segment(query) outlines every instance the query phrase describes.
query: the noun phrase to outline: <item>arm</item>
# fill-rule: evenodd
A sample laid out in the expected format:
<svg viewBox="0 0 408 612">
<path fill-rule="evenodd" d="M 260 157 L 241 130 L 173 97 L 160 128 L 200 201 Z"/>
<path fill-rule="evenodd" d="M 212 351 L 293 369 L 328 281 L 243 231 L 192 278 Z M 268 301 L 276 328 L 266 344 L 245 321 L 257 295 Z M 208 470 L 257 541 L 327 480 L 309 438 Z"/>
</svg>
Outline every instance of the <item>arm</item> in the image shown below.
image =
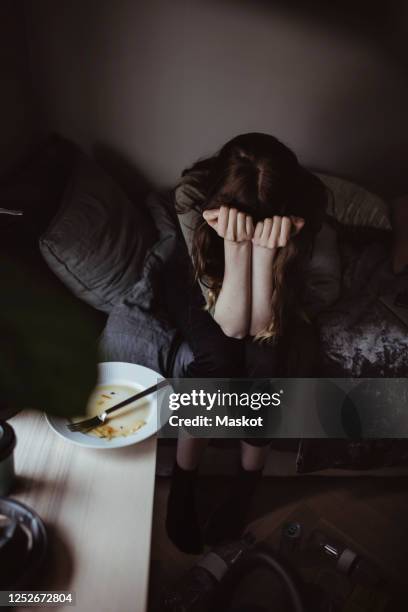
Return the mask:
<svg viewBox="0 0 408 612">
<path fill-rule="evenodd" d="M 276 255 L 276 249 L 271 249 L 258 246 L 254 246 L 252 260 L 252 281 L 250 335 L 255 336 L 260 332 L 268 327 L 271 321 L 273 288 L 272 266 Z"/>
<path fill-rule="evenodd" d="M 251 285 L 250 279 L 251 271 L 251 241 L 237 243 L 224 240 L 225 266 L 224 277 L 222 287 L 215 306 L 214 318 L 227 336 L 237 338 L 243 338 L 248 334 L 249 328 L 251 301 L 250 297 Z"/>
<path fill-rule="evenodd" d="M 291 235 L 301 230 L 305 220 L 294 217 L 290 218 L 277 216 L 272 219 L 268 218 L 258 223 L 255 229 L 253 240 L 252 269 L 251 313 L 250 330 L 250 335 L 255 336 L 267 328 L 271 322 L 272 311 L 273 281 L 272 268 L 278 249 L 286 247 Z"/>
<path fill-rule="evenodd" d="M 220 237 L 224 238 L 224 244 L 225 266 L 222 287 L 215 306 L 214 318 L 227 336 L 237 338 L 243 338 L 248 334 L 250 318 L 251 298 L 251 257 L 252 247 L 251 240 L 253 232 L 252 218 L 239 211 L 223 206 L 219 209 L 204 212 L 204 219 L 215 229 Z"/>
</svg>

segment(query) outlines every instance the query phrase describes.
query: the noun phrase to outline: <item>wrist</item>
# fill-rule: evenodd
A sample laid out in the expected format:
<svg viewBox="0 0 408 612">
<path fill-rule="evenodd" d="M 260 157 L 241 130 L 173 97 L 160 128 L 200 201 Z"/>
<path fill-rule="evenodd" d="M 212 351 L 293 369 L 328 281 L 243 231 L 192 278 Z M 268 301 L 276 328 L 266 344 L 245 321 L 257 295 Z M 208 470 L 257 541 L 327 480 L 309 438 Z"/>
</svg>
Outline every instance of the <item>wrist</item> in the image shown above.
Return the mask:
<svg viewBox="0 0 408 612">
<path fill-rule="evenodd" d="M 253 256 L 259 259 L 265 260 L 266 261 L 273 260 L 275 257 L 277 252 L 277 248 L 269 248 L 258 245 L 253 245 Z"/>
<path fill-rule="evenodd" d="M 227 278 L 246 277 L 249 275 L 252 255 L 252 241 L 236 242 L 225 240 L 224 243 L 224 249 L 225 269 L 224 280 Z"/>
<path fill-rule="evenodd" d="M 240 241 L 240 242 L 224 239 L 224 249 L 226 253 L 232 253 L 237 254 L 244 253 L 248 253 L 252 251 L 252 244 L 251 240 Z"/>
</svg>

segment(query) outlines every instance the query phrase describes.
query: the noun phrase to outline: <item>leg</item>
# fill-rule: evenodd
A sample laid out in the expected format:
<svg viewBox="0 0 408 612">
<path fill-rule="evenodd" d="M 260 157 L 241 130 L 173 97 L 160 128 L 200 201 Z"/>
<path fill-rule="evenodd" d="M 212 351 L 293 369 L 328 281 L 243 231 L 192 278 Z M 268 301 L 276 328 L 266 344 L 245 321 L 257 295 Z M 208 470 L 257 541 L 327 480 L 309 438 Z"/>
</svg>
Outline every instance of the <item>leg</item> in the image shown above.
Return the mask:
<svg viewBox="0 0 408 612">
<path fill-rule="evenodd" d="M 178 439 L 176 459 L 177 465 L 183 470 L 192 471 L 197 469 L 203 453 L 208 443 L 209 439 L 205 438 L 195 438 L 191 436 L 186 432 L 182 430 Z"/>
<path fill-rule="evenodd" d="M 260 439 L 246 440 L 241 440 L 241 465 L 242 469 L 248 472 L 262 472 L 263 468 L 264 468 L 269 451 L 270 440 L 260 438 Z"/>
<path fill-rule="evenodd" d="M 253 441 L 247 440 L 241 440 L 241 463 L 238 474 L 234 481 L 225 501 L 216 508 L 206 525 L 205 534 L 205 543 L 213 545 L 225 540 L 232 540 L 240 537 L 247 523 L 248 514 L 255 490 L 261 477 L 269 450 L 269 440 L 261 439 Z"/>
<path fill-rule="evenodd" d="M 200 288 L 196 282 L 192 288 L 187 278 L 185 285 L 180 284 L 180 275 L 177 275 L 176 287 L 171 283 L 166 283 L 166 299 L 170 315 L 193 351 L 194 359 L 187 369 L 187 376 L 196 378 L 217 377 L 230 377 L 239 376 L 240 364 L 240 342 L 227 338 L 208 312 L 204 310 L 205 303 Z M 176 462 L 174 467 L 167 507 L 166 527 L 169 537 L 180 550 L 189 553 L 199 553 L 202 548 L 202 539 L 197 517 L 195 498 L 195 486 L 198 465 L 208 440 L 190 437 L 186 432 L 181 432 L 178 440 Z"/>
<path fill-rule="evenodd" d="M 195 484 L 198 465 L 208 440 L 190 437 L 187 433 L 181 432 L 178 440 L 176 462 L 173 473 L 170 492 L 168 500 L 166 524 L 168 536 L 178 548 L 189 553 L 199 553 L 202 547 L 201 534 L 198 523 L 195 502 Z M 191 305 L 187 320 L 184 324 L 184 334 L 193 350 L 194 356 L 193 362 L 188 366 L 187 373 L 188 377 L 201 378 L 211 377 L 215 378 L 239 376 L 241 341 L 231 340 L 226 337 L 208 312 L 204 311 L 202 302 L 197 298 L 197 302 Z"/>
<path fill-rule="evenodd" d="M 191 437 L 185 432 L 181 431 L 178 438 L 176 460 L 173 472 L 170 492 L 168 499 L 166 523 L 167 532 L 170 538 L 179 549 L 188 553 L 199 553 L 202 548 L 202 540 L 197 518 L 195 499 L 195 488 L 198 465 L 209 440 Z M 202 311 L 197 313 L 194 323 L 188 330 L 191 344 L 195 349 L 195 358 L 188 368 L 187 373 L 189 377 L 230 377 L 238 374 L 237 355 L 237 350 L 232 350 L 232 343 L 221 332 L 222 336 L 208 323 L 209 313 Z M 198 328 L 198 333 L 196 337 L 191 330 Z M 201 345 L 196 339 L 202 338 Z"/>
<path fill-rule="evenodd" d="M 270 439 L 260 438 L 249 439 L 241 440 L 241 461 L 238 474 L 233 483 L 226 500 L 217 508 L 208 521 L 205 532 L 205 543 L 213 544 L 226 540 L 238 538 L 241 534 L 246 524 L 249 508 L 257 485 L 261 477 L 269 449 Z M 276 376 L 277 358 L 277 346 L 275 342 L 254 342 L 252 338 L 247 338 L 244 342 L 245 363 L 247 376 L 251 378 L 268 378 Z"/>
<path fill-rule="evenodd" d="M 190 257 L 181 243 L 167 262 L 162 278 L 163 282 L 165 305 L 169 316 L 173 323 L 179 330 L 184 340 L 189 344 L 194 356 L 194 360 L 188 367 L 187 376 L 196 378 L 239 377 L 243 375 L 243 350 L 242 341 L 225 336 L 221 329 L 210 314 L 205 308 L 205 302 L 199 283 L 192 280 L 194 276 L 191 266 Z"/>
<path fill-rule="evenodd" d="M 249 508 L 258 483 L 262 476 L 262 472 L 269 452 L 270 440 L 265 438 L 249 438 L 241 441 L 241 462 L 238 474 L 225 502 L 218 507 L 209 520 L 206 528 L 205 537 L 207 543 L 213 544 L 223 540 L 234 539 L 240 536 L 246 525 Z M 245 357 L 247 376 L 253 378 L 272 378 L 277 376 L 278 362 L 278 347 L 276 342 L 255 342 L 251 337 L 245 340 Z"/>
<path fill-rule="evenodd" d="M 256 341 L 251 337 L 245 340 L 245 366 L 248 377 L 253 378 L 272 378 L 278 376 L 277 372 L 279 364 L 278 361 L 278 343 L 273 339 L 266 341 Z"/>
<path fill-rule="evenodd" d="M 182 430 L 178 440 L 176 461 L 173 471 L 171 485 L 167 503 L 166 527 L 169 538 L 181 550 L 187 553 L 198 554 L 202 548 L 202 538 L 197 518 L 195 498 L 195 487 L 197 470 L 203 451 L 207 445 L 208 439 L 194 438 Z"/>
<path fill-rule="evenodd" d="M 244 354 L 242 341 L 226 336 L 208 311 L 204 310 L 205 303 L 199 287 L 196 283 L 191 289 L 187 306 L 187 311 L 179 313 L 183 321 L 179 323 L 179 328 L 192 349 L 194 360 L 187 368 L 187 376 L 193 378 L 233 378 L 242 376 Z"/>
<path fill-rule="evenodd" d="M 294 316 L 288 323 L 286 333 L 276 341 L 260 342 L 248 338 L 245 344 L 245 363 L 248 376 L 255 378 L 264 378 L 285 377 L 304 378 L 317 376 L 320 353 L 318 336 L 313 325 Z"/>
</svg>

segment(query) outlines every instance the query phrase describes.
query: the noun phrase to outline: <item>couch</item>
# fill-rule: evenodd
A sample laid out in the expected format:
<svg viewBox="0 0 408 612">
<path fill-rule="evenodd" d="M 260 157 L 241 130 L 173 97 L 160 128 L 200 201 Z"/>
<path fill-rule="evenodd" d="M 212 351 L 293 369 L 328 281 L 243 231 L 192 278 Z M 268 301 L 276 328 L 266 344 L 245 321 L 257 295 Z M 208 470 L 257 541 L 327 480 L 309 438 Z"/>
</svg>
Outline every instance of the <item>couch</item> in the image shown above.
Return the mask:
<svg viewBox="0 0 408 612">
<path fill-rule="evenodd" d="M 111 177 L 70 142 L 54 136 L 28 160 L 0 181 L 0 208 L 25 210 L 23 229 L 17 217 L 0 215 L 3 252 L 12 251 L 17 244 L 27 267 L 34 262 L 48 278 L 52 269 L 58 291 L 68 291 L 79 299 L 95 322 L 95 343 L 99 343 L 99 359 L 136 362 L 151 367 L 165 375 L 179 375 L 191 354 L 166 317 L 165 306 L 160 300 L 160 274 L 181 235 L 173 212 L 156 197 L 140 196 L 140 201 L 133 201 Z M 338 229 L 342 289 L 339 300 L 321 313 L 317 320 L 322 350 L 321 374 L 326 377 L 405 377 L 408 373 L 408 336 L 406 324 L 381 302 L 382 297 L 408 288 L 408 273 L 397 276 L 392 273 L 390 253 L 391 229 L 386 203 L 382 199 L 347 181 L 321 175 L 333 193 L 332 218 Z M 342 441 L 303 441 L 297 448 L 297 471 L 313 471 L 327 467 L 375 467 L 405 463 L 408 457 L 405 441 Z M 361 226 L 360 211 L 366 211 L 372 226 Z"/>
</svg>

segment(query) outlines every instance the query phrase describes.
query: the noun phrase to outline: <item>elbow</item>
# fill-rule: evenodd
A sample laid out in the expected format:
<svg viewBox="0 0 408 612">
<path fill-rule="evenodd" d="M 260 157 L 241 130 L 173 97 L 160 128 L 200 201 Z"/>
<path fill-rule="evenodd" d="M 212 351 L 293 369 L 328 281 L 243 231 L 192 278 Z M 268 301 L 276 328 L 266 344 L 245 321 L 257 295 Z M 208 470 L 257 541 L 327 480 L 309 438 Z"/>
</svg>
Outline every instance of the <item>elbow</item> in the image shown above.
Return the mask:
<svg viewBox="0 0 408 612">
<path fill-rule="evenodd" d="M 221 329 L 225 336 L 235 339 L 241 339 L 245 338 L 248 334 L 248 329 L 238 325 L 234 325 L 230 322 L 224 322 L 220 320 L 215 316 L 214 318 L 217 323 Z"/>
<path fill-rule="evenodd" d="M 225 336 L 236 339 L 243 339 L 248 335 L 250 323 L 248 314 L 243 313 L 239 316 L 234 316 L 229 309 L 225 311 L 216 307 L 214 314 L 214 319 L 221 329 Z"/>
<path fill-rule="evenodd" d="M 248 329 L 240 326 L 236 326 L 229 324 L 223 324 L 217 321 L 217 322 L 225 336 L 235 339 L 241 339 L 245 338 L 248 334 Z"/>
<path fill-rule="evenodd" d="M 221 327 L 222 330 L 224 334 L 225 335 L 230 338 L 237 339 L 241 339 L 245 338 L 248 334 L 247 335 L 247 331 L 231 329 L 223 327 Z"/>
</svg>

